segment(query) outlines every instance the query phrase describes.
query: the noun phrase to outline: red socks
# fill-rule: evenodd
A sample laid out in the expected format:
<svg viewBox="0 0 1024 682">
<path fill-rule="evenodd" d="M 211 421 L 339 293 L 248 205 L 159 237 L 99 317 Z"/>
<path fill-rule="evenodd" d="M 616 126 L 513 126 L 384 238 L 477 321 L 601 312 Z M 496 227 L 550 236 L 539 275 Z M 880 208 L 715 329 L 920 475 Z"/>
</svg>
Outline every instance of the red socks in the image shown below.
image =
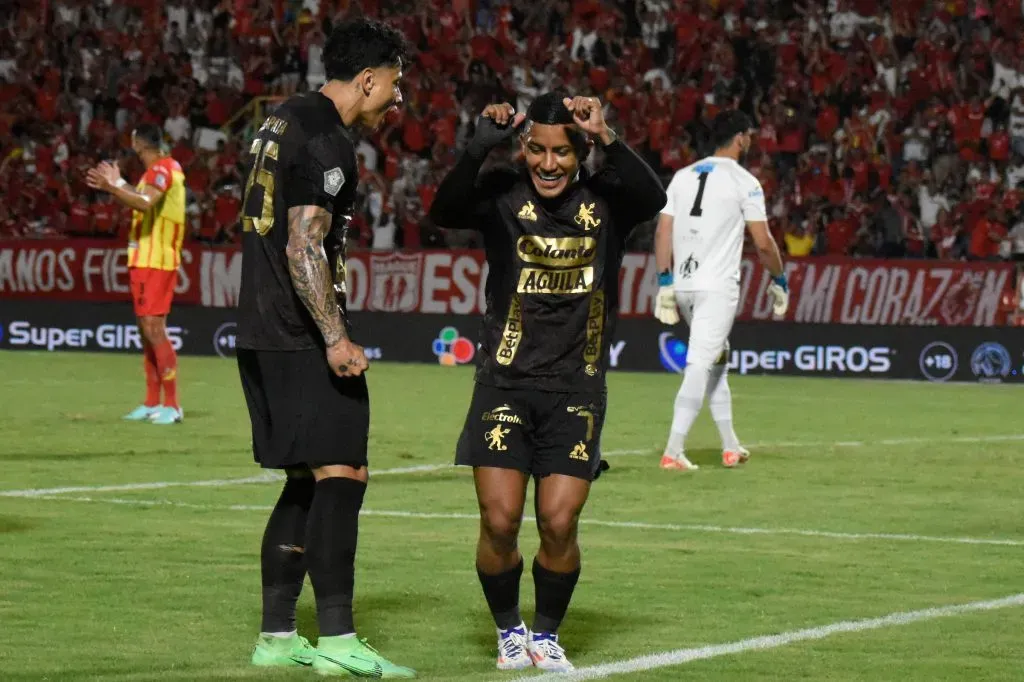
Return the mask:
<svg viewBox="0 0 1024 682">
<path fill-rule="evenodd" d="M 160 393 L 161 385 L 156 356 L 153 347 L 148 344 L 144 344 L 144 367 L 146 382 L 146 395 L 144 405 L 147 407 L 157 407 L 160 403 Z"/>
<path fill-rule="evenodd" d="M 176 384 L 177 357 L 170 340 L 165 340 L 163 343 L 153 349 L 159 377 L 162 384 L 164 396 L 163 405 L 167 407 L 179 408 L 178 402 Z"/>
</svg>

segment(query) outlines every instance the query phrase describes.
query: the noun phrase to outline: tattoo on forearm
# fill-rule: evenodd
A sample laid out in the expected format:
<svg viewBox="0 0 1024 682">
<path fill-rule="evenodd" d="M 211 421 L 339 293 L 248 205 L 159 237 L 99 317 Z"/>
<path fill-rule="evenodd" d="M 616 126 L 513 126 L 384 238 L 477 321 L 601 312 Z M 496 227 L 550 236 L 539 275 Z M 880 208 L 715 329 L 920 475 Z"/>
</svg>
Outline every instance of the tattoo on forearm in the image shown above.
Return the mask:
<svg viewBox="0 0 1024 682">
<path fill-rule="evenodd" d="M 323 242 L 330 228 L 332 217 L 325 209 L 315 206 L 300 206 L 289 209 L 288 216 L 289 237 L 286 251 L 291 279 L 296 293 L 313 318 L 321 332 L 327 345 L 330 346 L 348 337 L 336 300 L 329 262 L 323 247 Z"/>
</svg>

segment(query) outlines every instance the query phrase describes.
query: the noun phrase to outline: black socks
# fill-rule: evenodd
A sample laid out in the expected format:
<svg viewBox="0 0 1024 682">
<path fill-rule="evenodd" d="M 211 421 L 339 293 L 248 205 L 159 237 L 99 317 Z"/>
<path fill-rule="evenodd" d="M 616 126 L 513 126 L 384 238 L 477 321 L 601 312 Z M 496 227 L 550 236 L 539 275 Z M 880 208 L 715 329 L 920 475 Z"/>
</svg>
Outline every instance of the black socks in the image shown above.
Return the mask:
<svg viewBox="0 0 1024 682">
<path fill-rule="evenodd" d="M 306 536 L 307 540 L 306 561 L 316 600 L 320 637 L 355 633 L 352 611 L 354 584 L 354 567 L 358 530 L 358 518 L 366 488 L 366 483 L 352 479 L 332 477 L 321 480 L 317 484 L 309 514 Z"/>
<path fill-rule="evenodd" d="M 263 537 L 261 551 L 261 572 L 263 611 L 261 631 L 281 633 L 295 631 L 295 610 L 306 572 L 305 541 L 308 512 L 313 501 L 315 481 L 312 477 L 300 478 L 288 478 L 277 503 L 268 521 Z"/>
<path fill-rule="evenodd" d="M 506 630 L 518 626 L 522 621 L 519 611 L 519 601 L 520 581 L 523 570 L 523 562 L 521 558 L 519 563 L 513 568 L 503 573 L 495 575 L 488 575 L 477 569 L 478 576 L 487 602 L 498 629 Z"/>
<path fill-rule="evenodd" d="M 570 573 L 557 573 L 544 568 L 535 558 L 532 569 L 535 585 L 536 611 L 532 632 L 556 633 L 559 626 L 564 617 L 567 610 L 580 574 L 580 566 Z"/>
</svg>

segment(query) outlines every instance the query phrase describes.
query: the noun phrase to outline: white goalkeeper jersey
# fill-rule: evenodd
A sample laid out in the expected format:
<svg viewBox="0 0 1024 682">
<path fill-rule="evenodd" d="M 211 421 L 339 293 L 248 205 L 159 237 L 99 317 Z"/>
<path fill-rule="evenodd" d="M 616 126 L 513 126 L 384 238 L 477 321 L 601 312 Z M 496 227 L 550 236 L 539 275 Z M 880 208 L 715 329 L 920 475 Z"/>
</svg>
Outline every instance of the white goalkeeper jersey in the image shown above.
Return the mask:
<svg viewBox="0 0 1024 682">
<path fill-rule="evenodd" d="M 662 213 L 673 217 L 673 270 L 675 291 L 730 291 L 739 288 L 740 267 L 746 222 L 767 221 L 764 192 L 758 180 L 738 163 L 730 158 L 709 156 L 677 172 L 667 190 L 667 203 Z"/>
</svg>

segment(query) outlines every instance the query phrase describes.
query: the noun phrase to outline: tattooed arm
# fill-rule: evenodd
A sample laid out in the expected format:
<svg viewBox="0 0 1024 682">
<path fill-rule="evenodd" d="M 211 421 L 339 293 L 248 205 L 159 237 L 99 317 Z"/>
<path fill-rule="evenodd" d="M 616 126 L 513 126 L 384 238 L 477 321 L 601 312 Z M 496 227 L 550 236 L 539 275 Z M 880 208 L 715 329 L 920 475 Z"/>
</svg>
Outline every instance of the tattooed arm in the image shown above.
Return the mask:
<svg viewBox="0 0 1024 682">
<path fill-rule="evenodd" d="M 323 336 L 327 349 L 328 362 L 339 376 L 352 376 L 360 374 L 368 365 L 363 349 L 352 343 L 348 336 L 335 297 L 330 266 L 323 246 L 323 242 L 331 226 L 332 216 L 326 209 L 314 205 L 294 206 L 288 210 L 288 241 L 286 249 L 289 271 L 294 290 L 314 320 Z"/>
</svg>

